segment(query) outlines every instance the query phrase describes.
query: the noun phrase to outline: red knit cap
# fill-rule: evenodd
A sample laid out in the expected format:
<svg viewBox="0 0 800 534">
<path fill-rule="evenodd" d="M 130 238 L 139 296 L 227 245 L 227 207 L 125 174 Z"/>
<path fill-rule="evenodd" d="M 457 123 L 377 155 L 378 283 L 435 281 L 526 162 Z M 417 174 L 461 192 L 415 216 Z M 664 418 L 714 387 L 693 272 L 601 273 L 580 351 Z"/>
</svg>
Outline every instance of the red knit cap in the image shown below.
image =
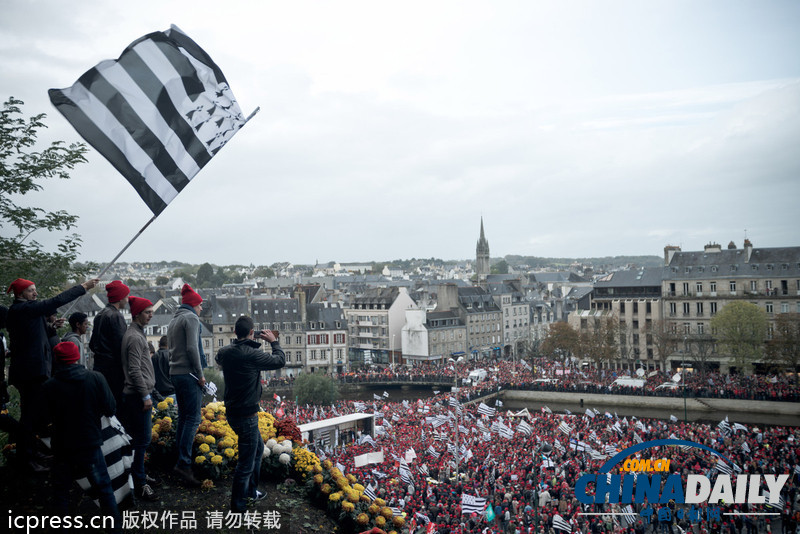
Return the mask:
<svg viewBox="0 0 800 534">
<path fill-rule="evenodd" d="M 54 356 L 56 361 L 65 364 L 72 364 L 80 360 L 80 351 L 76 344 L 69 342 L 59 342 L 53 349 Z"/>
<path fill-rule="evenodd" d="M 20 278 L 13 281 L 5 293 L 9 293 L 13 292 L 16 298 L 17 297 L 22 294 L 23 291 L 32 285 L 34 285 L 34 282 Z"/>
<path fill-rule="evenodd" d="M 115 280 L 106 285 L 107 296 L 109 303 L 115 303 L 120 301 L 126 297 L 130 294 L 130 288 L 119 280 Z"/>
<path fill-rule="evenodd" d="M 182 304 L 186 304 L 193 307 L 198 305 L 202 303 L 203 301 L 202 297 L 192 289 L 188 283 L 183 286 L 181 290 L 181 294 Z"/>
<path fill-rule="evenodd" d="M 129 296 L 129 304 L 131 312 L 132 317 L 135 317 L 147 308 L 153 306 L 153 304 L 149 299 L 133 296 Z"/>
</svg>

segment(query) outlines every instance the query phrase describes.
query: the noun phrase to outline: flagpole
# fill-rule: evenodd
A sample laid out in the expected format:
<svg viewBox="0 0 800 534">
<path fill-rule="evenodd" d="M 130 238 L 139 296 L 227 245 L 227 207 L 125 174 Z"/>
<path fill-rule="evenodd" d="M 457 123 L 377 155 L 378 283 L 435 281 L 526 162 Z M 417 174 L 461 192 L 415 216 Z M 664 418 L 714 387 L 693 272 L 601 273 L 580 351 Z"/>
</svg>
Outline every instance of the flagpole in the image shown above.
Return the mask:
<svg viewBox="0 0 800 534">
<path fill-rule="evenodd" d="M 156 219 L 159 215 L 154 215 L 134 236 L 122 249 L 100 272 L 95 278 L 101 279 L 103 276 L 116 262 L 121 256 L 131 245 Z M 77 302 L 76 298 L 71 304 L 64 314 L 66 317 L 69 313 L 74 307 Z"/>
</svg>

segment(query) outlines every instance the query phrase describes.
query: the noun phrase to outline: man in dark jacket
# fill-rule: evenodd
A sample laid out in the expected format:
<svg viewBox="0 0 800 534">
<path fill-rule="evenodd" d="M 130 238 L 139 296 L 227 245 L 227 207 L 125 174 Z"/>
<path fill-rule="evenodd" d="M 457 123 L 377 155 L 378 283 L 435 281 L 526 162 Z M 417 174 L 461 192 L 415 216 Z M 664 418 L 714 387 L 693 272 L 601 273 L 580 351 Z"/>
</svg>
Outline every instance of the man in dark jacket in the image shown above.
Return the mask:
<svg viewBox="0 0 800 534">
<path fill-rule="evenodd" d="M 285 364 L 285 355 L 275 335 L 269 329 L 258 333 L 260 339 L 271 342 L 271 353 L 261 350 L 261 344 L 254 340 L 254 323 L 250 317 L 243 316 L 236 321 L 234 329 L 237 339 L 230 345 L 223 348 L 217 353 L 216 360 L 222 369 L 225 381 L 225 392 L 224 397 L 227 420 L 239 439 L 239 456 L 232 482 L 231 509 L 236 513 L 244 512 L 248 503 L 262 499 L 267 495 L 257 490 L 264 443 L 259 432 L 258 421 L 259 402 L 262 390 L 260 377 L 261 371 L 283 368 Z"/>
<path fill-rule="evenodd" d="M 7 293 L 14 293 L 15 299 L 8 312 L 7 321 L 7 328 L 11 353 L 11 362 L 9 372 L 9 382 L 17 387 L 20 395 L 21 413 L 20 422 L 23 428 L 17 446 L 18 456 L 22 462 L 38 473 L 46 469 L 35 461 L 35 448 L 33 438 L 42 427 L 44 413 L 42 403 L 41 386 L 52 374 L 52 353 L 48 338 L 46 318 L 56 312 L 58 308 L 80 297 L 97 284 L 98 279 L 93 279 L 71 288 L 50 299 L 38 300 L 38 293 L 34 282 L 18 278 L 9 286 Z"/>
<path fill-rule="evenodd" d="M 124 375 L 121 360 L 122 339 L 127 329 L 127 326 L 121 312 L 127 306 L 130 289 L 118 279 L 106 285 L 108 304 L 95 318 L 89 346 L 94 355 L 94 369 L 104 375 L 118 405 L 122 405 L 122 392 L 124 385 Z"/>
<path fill-rule="evenodd" d="M 69 493 L 74 478 L 87 477 L 98 491 L 100 508 L 103 515 L 115 518 L 115 532 L 121 532 L 121 520 L 104 456 L 102 452 L 101 416 L 113 416 L 116 408 L 113 396 L 103 376 L 79 364 L 80 353 L 77 346 L 69 342 L 61 342 L 53 348 L 56 364 L 54 376 L 44 383 L 41 389 L 48 409 L 48 415 L 53 424 L 52 447 L 54 454 L 54 463 L 52 475 L 54 507 L 59 515 L 66 516 L 69 512 Z"/>
<path fill-rule="evenodd" d="M 156 383 L 155 388 L 160 395 L 165 398 L 170 396 L 175 397 L 175 389 L 170 378 L 169 369 L 170 359 L 168 347 L 168 341 L 167 336 L 162 336 L 159 341 L 159 348 L 153 357 L 152 361 L 155 373 Z"/>
</svg>

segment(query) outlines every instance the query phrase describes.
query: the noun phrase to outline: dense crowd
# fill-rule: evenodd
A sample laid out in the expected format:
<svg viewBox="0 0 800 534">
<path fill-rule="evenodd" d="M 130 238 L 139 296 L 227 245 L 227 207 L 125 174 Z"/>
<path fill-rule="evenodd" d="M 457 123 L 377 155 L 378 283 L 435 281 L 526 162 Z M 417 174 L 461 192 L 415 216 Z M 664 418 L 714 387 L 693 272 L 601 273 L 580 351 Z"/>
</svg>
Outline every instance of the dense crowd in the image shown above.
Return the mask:
<svg viewBox="0 0 800 534">
<path fill-rule="evenodd" d="M 556 533 L 559 516 L 573 533 L 617 532 L 634 533 L 687 530 L 695 532 L 768 532 L 779 517 L 784 532 L 794 533 L 800 517 L 798 502 L 800 482 L 800 429 L 787 427 L 749 428 L 731 421 L 718 426 L 647 419 L 619 419 L 610 414 L 580 415 L 553 414 L 550 410 L 515 417 L 512 411 L 483 416 L 478 413 L 479 402 L 451 404 L 448 394 L 440 394 L 424 401 L 408 402 L 375 401 L 371 402 L 348 401 L 326 409 L 294 407 L 299 424 L 365 410 L 376 413 L 375 439 L 363 438 L 337 448 L 318 445 L 318 453 L 341 465 L 345 473 L 353 473 L 365 486 L 370 485 L 392 506 L 405 511 L 412 532 L 436 531 L 440 534 L 459 534 L 493 532 L 531 533 L 546 532 Z M 668 521 L 656 506 L 633 505 L 629 519 L 619 515 L 592 516 L 585 513 L 621 512 L 619 505 L 582 505 L 575 499 L 574 484 L 583 473 L 596 473 L 612 451 L 620 451 L 641 441 L 669 438 L 689 440 L 712 448 L 733 461 L 738 474 L 790 473 L 782 492 L 783 506 L 750 508 L 746 505 L 698 506 L 695 516 L 680 506 L 672 510 Z M 716 475 L 717 457 L 699 449 L 661 447 L 654 457 L 671 459 L 670 472 L 685 476 L 690 473 Z M 462 493 L 486 499 L 497 517 L 490 523 L 483 514 L 462 514 Z M 355 468 L 354 457 L 382 449 L 385 462 Z M 481 393 L 467 387 L 460 392 L 462 402 Z M 512 437 L 503 437 L 493 423 L 499 423 L 512 430 Z M 766 511 L 781 515 L 724 515 Z M 462 450 L 456 475 L 456 457 L 450 445 Z M 409 473 L 401 477 L 401 463 L 409 465 Z M 558 428 L 564 422 L 570 432 Z M 457 443 L 454 430 L 460 429 Z"/>
<path fill-rule="evenodd" d="M 559 362 L 545 359 L 537 359 L 529 363 L 524 361 L 514 362 L 506 360 L 492 361 L 471 361 L 458 365 L 458 376 L 462 379 L 467 377 L 470 371 L 481 368 L 491 369 L 491 375 L 497 377 L 497 382 L 506 388 L 540 391 L 555 391 L 560 392 L 682 397 L 697 398 L 720 398 L 795 402 L 800 401 L 800 391 L 795 383 L 796 377 L 788 375 L 733 375 L 714 372 L 684 372 L 678 382 L 672 380 L 675 374 L 661 371 L 651 371 L 643 376 L 645 383 L 643 387 L 614 383 L 618 378 L 629 376 L 628 371 L 616 371 L 585 366 L 580 368 L 564 366 Z M 340 374 L 335 377 L 341 384 L 364 384 L 393 382 L 450 384 L 456 380 L 456 367 L 451 363 L 407 367 L 364 369 Z M 269 384 L 274 387 L 292 387 L 293 377 L 270 378 Z"/>
</svg>

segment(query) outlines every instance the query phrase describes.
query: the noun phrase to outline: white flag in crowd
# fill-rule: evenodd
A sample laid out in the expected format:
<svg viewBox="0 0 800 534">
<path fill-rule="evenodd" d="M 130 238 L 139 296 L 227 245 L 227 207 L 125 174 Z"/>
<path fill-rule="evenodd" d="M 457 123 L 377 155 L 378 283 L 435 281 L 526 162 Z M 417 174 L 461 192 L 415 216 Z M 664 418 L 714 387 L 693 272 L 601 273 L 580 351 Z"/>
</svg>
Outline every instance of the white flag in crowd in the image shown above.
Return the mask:
<svg viewBox="0 0 800 534">
<path fill-rule="evenodd" d="M 486 499 L 478 497 L 463 493 L 462 496 L 462 514 L 471 514 L 473 513 L 482 514 L 485 508 L 486 504 Z"/>
</svg>

